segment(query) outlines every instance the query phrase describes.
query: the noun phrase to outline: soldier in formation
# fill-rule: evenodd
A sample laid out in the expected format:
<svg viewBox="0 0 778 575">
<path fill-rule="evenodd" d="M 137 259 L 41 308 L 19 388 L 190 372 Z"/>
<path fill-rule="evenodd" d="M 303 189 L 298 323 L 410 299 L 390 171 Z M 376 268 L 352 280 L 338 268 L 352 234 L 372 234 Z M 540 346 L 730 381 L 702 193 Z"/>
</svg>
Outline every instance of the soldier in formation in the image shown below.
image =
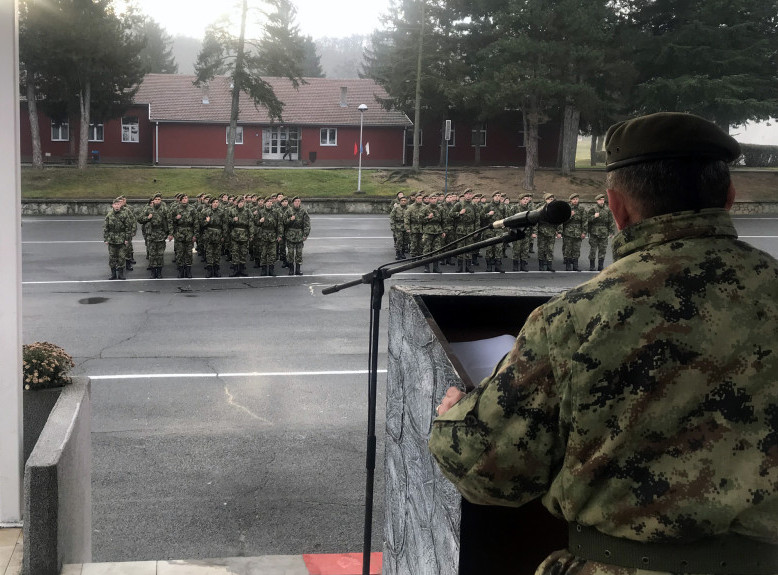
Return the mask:
<svg viewBox="0 0 778 575">
<path fill-rule="evenodd" d="M 611 211 L 605 204 L 605 194 L 600 194 L 595 197 L 596 205 L 588 210 L 588 232 L 590 249 L 589 254 L 590 271 L 595 271 L 595 259 L 597 262 L 597 270 L 602 272 L 609 238 L 613 236 L 615 229 L 615 223 Z"/>
<path fill-rule="evenodd" d="M 286 212 L 284 220 L 284 237 L 286 241 L 287 259 L 289 270 L 289 275 L 302 275 L 303 251 L 304 242 L 306 241 L 310 233 L 311 228 L 309 215 L 306 209 L 301 206 L 301 198 L 295 196 L 292 201 L 292 207 Z"/>
<path fill-rule="evenodd" d="M 569 196 L 569 204 L 571 208 L 571 215 L 570 219 L 562 224 L 562 238 L 563 242 L 562 246 L 563 258 L 566 271 L 579 271 L 579 262 L 582 240 L 586 237 L 587 225 L 587 215 L 585 211 L 579 208 L 579 194 L 574 193 Z"/>
<path fill-rule="evenodd" d="M 126 247 L 130 244 L 132 235 L 130 226 L 127 219 L 121 212 L 123 203 L 121 198 L 116 198 L 112 203 L 112 208 L 105 217 L 103 231 L 104 243 L 108 246 L 109 262 L 109 266 L 111 270 L 111 280 L 125 280 L 124 274 L 126 258 L 125 253 Z"/>
</svg>

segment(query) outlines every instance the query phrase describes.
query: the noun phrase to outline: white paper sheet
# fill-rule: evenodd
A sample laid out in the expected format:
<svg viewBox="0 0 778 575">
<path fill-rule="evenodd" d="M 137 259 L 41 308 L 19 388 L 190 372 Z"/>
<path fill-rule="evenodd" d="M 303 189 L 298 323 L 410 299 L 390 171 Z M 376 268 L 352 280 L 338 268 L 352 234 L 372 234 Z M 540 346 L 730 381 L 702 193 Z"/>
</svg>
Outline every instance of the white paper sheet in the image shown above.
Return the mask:
<svg viewBox="0 0 778 575">
<path fill-rule="evenodd" d="M 450 347 L 463 366 L 471 381 L 476 385 L 489 375 L 498 363 L 512 348 L 515 343 L 515 337 L 507 334 L 491 338 L 467 342 L 450 343 Z"/>
</svg>

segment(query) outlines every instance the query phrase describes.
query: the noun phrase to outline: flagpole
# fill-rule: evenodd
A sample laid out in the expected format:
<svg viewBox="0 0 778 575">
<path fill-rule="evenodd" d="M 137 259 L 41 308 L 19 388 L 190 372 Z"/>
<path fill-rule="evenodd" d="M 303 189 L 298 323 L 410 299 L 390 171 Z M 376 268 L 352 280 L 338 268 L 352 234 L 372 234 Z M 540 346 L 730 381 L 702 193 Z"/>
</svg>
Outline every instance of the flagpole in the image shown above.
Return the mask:
<svg viewBox="0 0 778 575">
<path fill-rule="evenodd" d="M 361 104 L 358 108 L 360 112 L 360 128 L 359 151 L 358 181 L 358 186 L 357 193 L 361 193 L 361 172 L 362 168 L 363 140 L 363 118 L 364 112 L 368 109 L 365 104 Z"/>
</svg>

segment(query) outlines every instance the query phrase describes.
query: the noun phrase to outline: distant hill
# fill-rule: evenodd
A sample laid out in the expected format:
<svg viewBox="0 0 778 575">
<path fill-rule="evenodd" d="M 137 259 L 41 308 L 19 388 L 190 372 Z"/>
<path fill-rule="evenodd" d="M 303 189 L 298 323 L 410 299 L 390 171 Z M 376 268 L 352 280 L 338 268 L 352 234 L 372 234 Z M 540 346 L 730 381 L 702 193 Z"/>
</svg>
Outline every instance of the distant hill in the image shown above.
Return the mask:
<svg viewBox="0 0 778 575">
<path fill-rule="evenodd" d="M 194 74 L 194 68 L 202 43 L 201 39 L 179 35 L 173 38 L 172 52 L 178 66 L 178 74 L 189 75 Z"/>
</svg>

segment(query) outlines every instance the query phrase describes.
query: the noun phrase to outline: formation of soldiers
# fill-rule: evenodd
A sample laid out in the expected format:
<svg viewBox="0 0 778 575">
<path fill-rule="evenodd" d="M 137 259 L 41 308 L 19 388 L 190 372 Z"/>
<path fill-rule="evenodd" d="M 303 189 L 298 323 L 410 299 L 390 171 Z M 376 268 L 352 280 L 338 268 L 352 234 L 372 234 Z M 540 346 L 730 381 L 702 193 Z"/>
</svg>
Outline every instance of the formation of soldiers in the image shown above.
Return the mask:
<svg viewBox="0 0 778 575">
<path fill-rule="evenodd" d="M 532 193 L 523 193 L 516 204 L 500 192 L 494 192 L 490 198 L 469 188 L 461 194 L 426 193 L 420 191 L 410 196 L 399 193 L 390 213 L 390 226 L 393 233 L 396 259 L 401 260 L 428 254 L 454 242 L 457 248 L 503 233 L 487 227 L 499 220 L 534 209 Z M 486 272 L 504 273 L 503 260 L 507 258 L 510 247 L 513 271 L 529 272 L 529 260 L 537 241 L 538 271 L 556 272 L 553 266 L 554 245 L 557 239 L 561 239 L 565 271 L 580 271 L 579 263 L 583 238 L 589 240 L 589 271 L 603 270 L 608 241 L 615 233 L 615 223 L 602 193 L 596 196 L 595 205 L 587 210 L 579 206 L 580 196 L 574 193 L 567 198 L 571 208 L 571 219 L 560 225 L 542 222 L 524 229 L 524 238 L 508 244 L 496 244 L 485 249 Z M 425 272 L 442 272 L 440 265 L 455 265 L 458 273 L 472 273 L 479 264 L 480 250 L 458 255 L 455 262 L 449 258 L 425 266 Z M 542 200 L 547 204 L 555 200 L 554 194 L 545 193 Z"/>
<path fill-rule="evenodd" d="M 299 197 L 289 199 L 282 194 L 276 194 L 263 198 L 256 195 L 234 196 L 225 195 L 212 197 L 202 194 L 192 203 L 187 194 L 178 194 L 170 204 L 165 203 L 160 194 L 155 194 L 146 205 L 136 209 L 128 206 L 124 195 L 115 199 L 104 223 L 104 241 L 108 247 L 111 275 L 109 279 L 125 279 L 125 271 L 132 271 L 135 261 L 132 241 L 140 227 L 144 242 L 151 279 L 162 277 L 164 253 L 168 242 L 174 241 L 174 259 L 179 278 L 191 278 L 194 253 L 198 254 L 205 265 L 205 277 L 221 277 L 221 262 L 226 258 L 231 267 L 230 277 L 247 277 L 247 263 L 253 261 L 261 276 L 275 276 L 275 263 L 280 260 L 290 275 L 302 275 L 303 246 L 310 233 L 310 218 Z"/>
</svg>

